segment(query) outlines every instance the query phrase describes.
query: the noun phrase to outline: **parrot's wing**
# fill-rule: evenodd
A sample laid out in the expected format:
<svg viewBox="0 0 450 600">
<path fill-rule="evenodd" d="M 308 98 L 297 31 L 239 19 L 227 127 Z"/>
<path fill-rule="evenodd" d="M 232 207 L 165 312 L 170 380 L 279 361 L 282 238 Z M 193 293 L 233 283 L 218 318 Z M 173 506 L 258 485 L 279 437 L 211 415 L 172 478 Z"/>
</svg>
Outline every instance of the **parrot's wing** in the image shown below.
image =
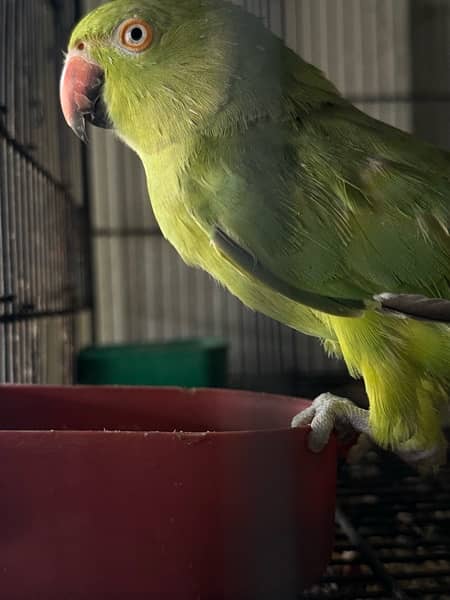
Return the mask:
<svg viewBox="0 0 450 600">
<path fill-rule="evenodd" d="M 365 291 L 372 294 L 375 284 L 379 289 L 375 296 L 381 303 L 383 309 L 432 320 L 450 321 L 450 154 L 422 142 L 414 137 L 373 119 L 353 108 L 339 107 L 330 123 L 327 115 L 319 129 L 331 137 L 334 159 L 331 163 L 331 181 L 338 181 L 336 201 L 354 211 L 355 218 L 351 236 L 359 245 L 350 244 L 351 252 L 345 253 L 344 259 L 349 269 L 356 278 L 364 271 L 370 275 L 371 285 Z M 339 140 L 347 142 L 348 152 L 338 150 Z"/>
<path fill-rule="evenodd" d="M 370 303 L 356 300 L 339 298 L 332 298 L 309 292 L 284 281 L 262 265 L 250 254 L 220 229 L 216 228 L 212 240 L 217 249 L 228 259 L 245 272 L 265 285 L 290 299 L 317 310 L 338 316 L 354 317 L 359 315 L 366 309 L 370 307 Z M 384 293 L 373 297 L 379 304 L 372 307 L 383 311 L 425 320 L 446 323 L 450 323 L 450 301 L 443 299 L 428 298 L 423 296 L 408 294 L 398 294 Z"/>
<path fill-rule="evenodd" d="M 295 301 L 318 310 L 339 316 L 359 316 L 367 306 L 359 300 L 329 297 L 307 291 L 282 279 L 259 262 L 257 258 L 250 254 L 219 228 L 215 228 L 213 236 L 213 243 L 219 251 L 241 269 L 268 287 Z"/>
<path fill-rule="evenodd" d="M 243 270 L 280 293 L 318 310 L 350 317 L 367 308 L 377 308 L 421 318 L 448 321 L 450 295 L 450 156 L 397 130 L 372 119 L 350 106 L 340 103 L 334 106 L 330 104 L 303 120 L 261 125 L 244 137 L 230 141 L 211 180 L 205 183 L 209 191 L 214 190 L 213 212 L 205 219 L 213 242 L 219 251 Z"/>
</svg>

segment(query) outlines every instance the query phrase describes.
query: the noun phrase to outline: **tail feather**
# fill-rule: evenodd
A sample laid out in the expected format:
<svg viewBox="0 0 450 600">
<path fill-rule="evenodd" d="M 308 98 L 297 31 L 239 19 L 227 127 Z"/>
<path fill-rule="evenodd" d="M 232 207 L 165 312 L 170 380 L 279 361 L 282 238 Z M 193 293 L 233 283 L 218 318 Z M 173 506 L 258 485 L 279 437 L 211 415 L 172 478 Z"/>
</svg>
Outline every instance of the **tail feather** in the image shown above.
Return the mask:
<svg viewBox="0 0 450 600">
<path fill-rule="evenodd" d="M 450 300 L 437 298 L 431 298 L 419 295 L 383 293 L 374 297 L 380 304 L 380 309 L 385 312 L 395 313 L 402 316 L 412 318 L 423 320 L 450 324 Z"/>
</svg>

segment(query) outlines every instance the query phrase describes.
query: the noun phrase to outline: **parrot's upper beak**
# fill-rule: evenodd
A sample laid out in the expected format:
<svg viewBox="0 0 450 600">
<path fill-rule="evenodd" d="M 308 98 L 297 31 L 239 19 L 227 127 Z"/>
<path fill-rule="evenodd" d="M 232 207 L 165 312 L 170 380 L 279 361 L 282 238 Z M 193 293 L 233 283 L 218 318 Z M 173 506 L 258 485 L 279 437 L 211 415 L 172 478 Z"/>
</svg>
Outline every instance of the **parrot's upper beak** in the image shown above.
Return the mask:
<svg viewBox="0 0 450 600">
<path fill-rule="evenodd" d="M 102 96 L 102 90 L 104 82 L 104 73 L 99 65 L 79 54 L 69 55 L 65 64 L 60 83 L 60 98 L 62 110 L 67 123 L 81 140 L 87 141 L 86 131 L 86 120 L 99 127 L 111 129 L 113 125 L 108 115 Z"/>
</svg>

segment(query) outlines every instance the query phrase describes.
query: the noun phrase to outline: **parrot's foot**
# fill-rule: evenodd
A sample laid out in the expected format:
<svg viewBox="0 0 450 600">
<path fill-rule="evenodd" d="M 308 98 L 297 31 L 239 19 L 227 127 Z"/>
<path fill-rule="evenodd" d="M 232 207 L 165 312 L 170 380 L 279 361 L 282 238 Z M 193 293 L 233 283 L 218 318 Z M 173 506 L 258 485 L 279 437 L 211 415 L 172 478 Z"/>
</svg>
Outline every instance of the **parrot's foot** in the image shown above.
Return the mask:
<svg viewBox="0 0 450 600">
<path fill-rule="evenodd" d="M 376 443 L 371 434 L 369 423 L 369 411 L 358 407 L 349 400 L 328 393 L 324 393 L 315 399 L 310 406 L 292 419 L 291 426 L 295 428 L 310 425 L 311 429 L 308 440 L 308 445 L 311 451 L 319 452 L 326 446 L 334 428 L 340 440 L 345 441 L 359 433 L 357 441 L 351 447 L 347 455 L 347 462 L 354 463 L 361 459 Z M 447 451 L 447 444 L 443 436 L 434 446 L 425 448 L 421 447 L 417 439 L 412 438 L 407 442 L 391 450 L 401 459 L 422 474 L 430 474 L 446 463 Z"/>
<path fill-rule="evenodd" d="M 352 462 L 362 454 L 367 445 L 370 438 L 369 411 L 358 407 L 349 400 L 325 392 L 315 399 L 309 407 L 294 417 L 291 423 L 292 428 L 310 425 L 311 431 L 308 440 L 309 449 L 315 452 L 320 452 L 327 444 L 333 429 L 336 429 L 339 438 L 344 440 L 357 433 L 361 434 L 356 444 L 352 449 L 348 459 Z"/>
</svg>

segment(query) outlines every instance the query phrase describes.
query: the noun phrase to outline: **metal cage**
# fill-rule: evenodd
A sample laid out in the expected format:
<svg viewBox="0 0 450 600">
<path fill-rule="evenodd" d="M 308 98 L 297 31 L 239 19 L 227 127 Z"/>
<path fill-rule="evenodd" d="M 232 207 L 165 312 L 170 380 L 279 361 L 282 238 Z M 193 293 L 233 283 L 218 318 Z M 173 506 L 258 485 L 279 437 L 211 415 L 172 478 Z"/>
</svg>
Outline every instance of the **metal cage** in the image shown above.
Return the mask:
<svg viewBox="0 0 450 600">
<path fill-rule="evenodd" d="M 82 149 L 62 122 L 58 101 L 58 81 L 67 37 L 77 15 L 75 2 L 52 2 L 45 0 L 0 0 L 0 381 L 30 383 L 72 381 L 72 363 L 76 340 L 77 315 L 91 304 L 88 250 L 88 234 Z"/>
</svg>

